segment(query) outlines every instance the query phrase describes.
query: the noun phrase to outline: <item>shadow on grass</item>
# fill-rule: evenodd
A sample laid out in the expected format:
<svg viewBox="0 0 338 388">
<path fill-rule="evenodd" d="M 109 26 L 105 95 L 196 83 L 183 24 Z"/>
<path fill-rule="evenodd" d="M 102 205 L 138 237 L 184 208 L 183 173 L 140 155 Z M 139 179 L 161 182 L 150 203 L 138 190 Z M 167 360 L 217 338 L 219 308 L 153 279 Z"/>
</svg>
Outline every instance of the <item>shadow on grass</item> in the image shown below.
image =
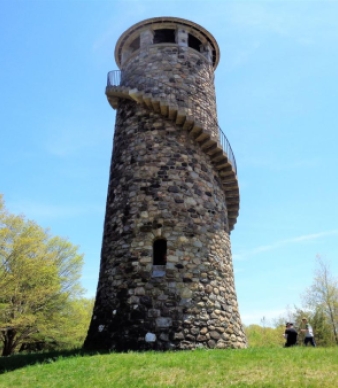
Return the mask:
<svg viewBox="0 0 338 388">
<path fill-rule="evenodd" d="M 101 352 L 85 351 L 81 348 L 79 349 L 63 350 L 38 353 L 22 354 L 16 354 L 11 356 L 5 357 L 0 357 L 0 374 L 16 370 L 30 365 L 41 364 L 49 364 L 54 362 L 61 358 L 65 358 L 82 356 L 92 356 L 100 354 L 108 354 L 110 351 L 99 351 Z"/>
</svg>

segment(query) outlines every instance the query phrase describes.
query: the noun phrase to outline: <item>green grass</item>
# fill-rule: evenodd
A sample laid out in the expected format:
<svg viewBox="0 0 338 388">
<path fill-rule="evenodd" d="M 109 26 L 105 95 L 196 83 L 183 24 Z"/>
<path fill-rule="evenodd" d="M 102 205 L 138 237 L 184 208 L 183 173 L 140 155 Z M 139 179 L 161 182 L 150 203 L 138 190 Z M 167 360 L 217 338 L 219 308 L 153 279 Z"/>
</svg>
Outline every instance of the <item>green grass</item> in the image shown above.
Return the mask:
<svg viewBox="0 0 338 388">
<path fill-rule="evenodd" d="M 19 355 L 7 358 L 0 358 L 0 387 L 69 388 L 74 387 L 89 388 L 125 387 L 130 388 L 161 387 L 204 387 L 258 387 L 262 388 L 283 387 L 318 387 L 322 388 L 338 386 L 338 348 L 311 348 L 299 347 L 286 349 L 280 348 L 252 348 L 244 350 L 203 350 L 172 352 L 116 353 L 91 355 L 75 351 L 35 355 Z"/>
</svg>

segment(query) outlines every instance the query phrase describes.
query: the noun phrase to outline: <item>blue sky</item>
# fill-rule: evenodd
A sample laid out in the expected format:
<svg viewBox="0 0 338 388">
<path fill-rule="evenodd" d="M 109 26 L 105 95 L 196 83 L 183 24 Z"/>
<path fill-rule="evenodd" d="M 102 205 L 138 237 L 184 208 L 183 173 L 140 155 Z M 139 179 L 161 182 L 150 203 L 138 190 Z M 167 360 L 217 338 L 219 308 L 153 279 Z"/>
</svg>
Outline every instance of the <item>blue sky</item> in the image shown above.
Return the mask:
<svg viewBox="0 0 338 388">
<path fill-rule="evenodd" d="M 338 276 L 338 151 L 338 1 L 170 1 L 128 0 L 100 1 L 2 0 L 0 17 L 0 83 L 1 87 L 0 102 L 0 187 L 10 211 L 24 214 L 58 235 L 69 238 L 85 255 L 82 283 L 91 297 L 96 294 L 105 204 L 115 116 L 104 96 L 107 71 L 117 69 L 114 59 L 115 44 L 120 35 L 133 24 L 150 17 L 171 16 L 185 18 L 200 24 L 212 33 L 220 45 L 221 59 L 215 74 L 219 124 L 229 139 L 237 160 L 241 199 L 239 219 L 231 236 L 236 285 L 241 316 L 244 324 L 259 323 L 264 316 L 270 322 L 285 312 L 287 306 L 301 305 L 300 295 L 312 281 L 316 255 L 320 254 L 331 263 L 332 272 Z"/>
</svg>

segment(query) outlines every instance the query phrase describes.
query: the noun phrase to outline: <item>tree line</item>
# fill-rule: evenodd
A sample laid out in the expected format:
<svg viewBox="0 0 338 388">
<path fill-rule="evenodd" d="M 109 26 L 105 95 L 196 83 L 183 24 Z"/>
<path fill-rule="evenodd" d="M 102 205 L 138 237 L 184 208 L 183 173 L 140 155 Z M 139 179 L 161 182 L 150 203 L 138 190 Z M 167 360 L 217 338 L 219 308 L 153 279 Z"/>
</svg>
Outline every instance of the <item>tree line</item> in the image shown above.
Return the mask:
<svg viewBox="0 0 338 388">
<path fill-rule="evenodd" d="M 93 301 L 83 296 L 85 291 L 81 286 L 79 281 L 83 264 L 83 255 L 79 253 L 78 248 L 66 239 L 51 235 L 49 229 L 44 229 L 31 220 L 27 220 L 23 215 L 12 214 L 6 209 L 2 194 L 0 197 L 0 350 L 3 356 L 7 356 L 21 350 L 38 350 L 82 346 L 92 312 Z"/>
<path fill-rule="evenodd" d="M 45 229 L 23 216 L 10 213 L 6 208 L 2 195 L 0 193 L 0 351 L 3 357 L 19 351 L 51 350 L 57 348 L 73 348 L 82 346 L 89 325 L 94 301 L 84 297 L 85 290 L 81 287 L 80 279 L 83 262 L 83 254 L 79 253 L 79 248 L 66 239 L 56 236 L 52 236 L 49 230 Z M 312 283 L 303 296 L 303 307 L 297 307 L 275 320 L 274 327 L 268 327 L 263 319 L 260 325 L 250 325 L 245 328 L 250 346 L 281 346 L 284 342 L 283 335 L 286 321 L 292 321 L 297 329 L 301 330 L 301 320 L 304 316 L 309 320 L 314 330 L 317 346 L 338 346 L 338 280 L 332 273 L 329 265 L 321 257 L 317 257 L 317 266 Z M 302 342 L 302 333 L 298 340 Z"/>
<path fill-rule="evenodd" d="M 300 330 L 303 329 L 302 322 L 302 318 L 307 318 L 313 328 L 315 339 L 317 346 L 329 347 L 338 345 L 338 279 L 332 272 L 329 263 L 325 261 L 319 254 L 317 257 L 316 268 L 312 282 L 302 295 L 302 307 L 295 306 L 292 310 L 286 311 L 285 315 L 276 319 L 271 327 L 267 327 L 264 317 L 259 325 L 250 325 L 245 328 L 248 339 L 249 345 L 254 347 L 267 346 L 282 346 L 285 341 L 283 337 L 286 322 L 293 322 L 295 327 L 299 334 L 298 339 L 299 346 L 303 343 L 304 335 Z"/>
</svg>

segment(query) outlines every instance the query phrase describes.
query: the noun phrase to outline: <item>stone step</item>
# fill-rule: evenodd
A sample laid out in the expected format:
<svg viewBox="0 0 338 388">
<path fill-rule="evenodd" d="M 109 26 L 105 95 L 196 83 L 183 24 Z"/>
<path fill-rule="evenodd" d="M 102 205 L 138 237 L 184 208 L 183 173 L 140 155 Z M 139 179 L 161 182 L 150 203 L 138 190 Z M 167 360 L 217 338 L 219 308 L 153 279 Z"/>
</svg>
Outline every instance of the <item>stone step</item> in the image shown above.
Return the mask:
<svg viewBox="0 0 338 388">
<path fill-rule="evenodd" d="M 234 194 L 239 192 L 239 189 L 238 184 L 234 184 L 234 185 L 228 183 L 222 180 L 222 185 L 224 192 L 228 195 Z"/>
<path fill-rule="evenodd" d="M 218 143 L 216 142 L 218 141 L 216 141 L 211 138 L 206 140 L 199 145 L 201 145 L 201 149 L 206 152 L 208 149 Z"/>
<path fill-rule="evenodd" d="M 227 204 L 227 209 L 230 210 L 238 210 L 239 206 L 239 202 L 237 201 L 238 202 L 233 201 L 233 202 Z"/>
<path fill-rule="evenodd" d="M 237 218 L 239 214 L 239 212 L 237 211 L 228 211 L 228 218 Z"/>
<path fill-rule="evenodd" d="M 223 153 L 221 160 L 216 163 L 215 163 L 214 167 L 215 165 L 216 170 L 221 170 L 230 166 L 231 167 L 232 167 L 227 157 L 224 153 L 224 150 Z"/>
<path fill-rule="evenodd" d="M 227 160 L 227 158 L 225 154 L 224 155 L 223 147 L 221 151 L 222 152 L 212 155 L 211 159 L 214 164 L 216 165 L 221 162 L 225 159 Z"/>
<path fill-rule="evenodd" d="M 224 180 L 230 181 L 231 180 L 237 180 L 237 177 L 235 173 L 232 169 L 232 167 L 230 164 L 229 168 L 232 170 L 230 170 L 227 168 L 223 169 L 225 170 L 220 170 L 218 171 L 221 178 Z"/>
<path fill-rule="evenodd" d="M 114 109 L 116 109 L 118 105 L 117 99 L 123 98 L 128 99 L 132 99 L 129 95 L 129 89 L 125 87 L 117 86 L 111 86 L 106 88 L 106 95 L 109 102 Z"/>
<path fill-rule="evenodd" d="M 219 170 L 219 174 L 220 176 L 225 178 L 233 176 L 236 180 L 236 176 L 235 173 L 232 169 L 232 166 L 230 166 L 221 170 Z"/>
<path fill-rule="evenodd" d="M 223 189 L 224 191 L 226 196 L 227 202 L 235 198 L 239 201 L 239 192 L 238 188 L 236 189 L 232 188 L 231 190 L 226 188 L 223 185 Z"/>
<path fill-rule="evenodd" d="M 192 129 L 194 122 L 194 118 L 191 114 L 187 115 L 185 121 L 183 125 L 183 129 L 189 131 L 191 129 Z"/>
<path fill-rule="evenodd" d="M 124 95 L 125 96 L 129 96 L 129 92 L 130 88 L 123 86 L 119 86 L 118 88 L 120 93 Z"/>
<path fill-rule="evenodd" d="M 210 134 L 202 130 L 202 131 L 195 139 L 196 141 L 200 143 L 206 141 L 204 140 L 210 139 Z"/>
<path fill-rule="evenodd" d="M 145 93 L 143 96 L 143 100 L 148 109 L 151 109 L 152 111 L 153 108 L 151 100 L 152 100 L 152 94 L 150 93 Z"/>
<path fill-rule="evenodd" d="M 141 92 L 136 88 L 134 88 L 129 90 L 129 96 L 138 103 L 139 103 L 143 102 L 142 93 L 143 92 Z"/>
<path fill-rule="evenodd" d="M 206 152 L 211 158 L 211 159 L 215 156 L 220 152 L 224 153 L 223 152 L 223 150 L 220 144 L 221 143 L 216 142 L 216 144 L 207 149 Z"/>
<path fill-rule="evenodd" d="M 160 100 L 158 99 L 154 99 L 154 98 L 151 100 L 153 109 L 155 113 L 161 113 L 160 104 Z"/>
<path fill-rule="evenodd" d="M 225 191 L 230 193 L 231 192 L 239 192 L 239 187 L 237 178 L 233 180 L 229 181 L 227 181 L 227 178 L 222 178 L 222 184 Z M 223 182 L 224 180 L 224 184 Z"/>
<path fill-rule="evenodd" d="M 183 125 L 186 119 L 187 113 L 185 109 L 183 108 L 178 108 L 176 118 L 176 124 L 181 126 L 182 125 Z"/>
<path fill-rule="evenodd" d="M 145 95 L 144 91 L 139 91 L 138 95 L 139 103 L 140 103 L 144 105 L 145 104 L 144 101 L 144 95 Z"/>
<path fill-rule="evenodd" d="M 169 110 L 168 117 L 169 119 L 175 121 L 173 120 L 177 120 L 176 119 L 178 108 L 177 104 L 173 102 L 170 102 L 169 105 Z"/>
<path fill-rule="evenodd" d="M 237 190 L 237 193 L 229 193 L 227 200 L 227 205 L 234 205 L 238 206 L 239 202 L 239 193 Z"/>
<path fill-rule="evenodd" d="M 233 169 L 231 164 L 229 165 L 225 165 L 221 168 L 217 169 L 217 171 L 221 173 L 222 172 L 230 172 L 235 174 L 236 175 Z"/>
<path fill-rule="evenodd" d="M 160 100 L 160 109 L 161 115 L 167 117 L 169 112 L 168 102 L 164 100 Z"/>
<path fill-rule="evenodd" d="M 220 176 L 221 176 L 223 180 L 225 180 L 230 183 L 235 182 L 237 183 L 237 187 L 238 185 L 238 181 L 236 173 L 232 169 L 232 173 L 229 174 L 228 171 L 220 171 Z"/>
<path fill-rule="evenodd" d="M 199 121 L 195 120 L 194 121 L 191 128 L 189 132 L 193 137 L 194 135 L 195 140 L 198 141 L 197 139 L 203 132 L 203 125 Z"/>
<path fill-rule="evenodd" d="M 225 190 L 226 191 L 230 191 L 237 190 L 238 192 L 238 183 L 237 179 L 232 179 L 234 180 L 226 180 L 226 181 L 224 184 L 222 181 L 223 187 Z"/>
<path fill-rule="evenodd" d="M 239 193 L 237 193 L 237 196 L 229 196 L 227 203 L 228 206 L 233 206 L 231 205 L 238 206 L 239 202 Z"/>
<path fill-rule="evenodd" d="M 239 204 L 237 201 L 237 204 L 228 205 L 228 207 L 227 205 L 228 211 L 237 211 L 238 213 L 239 209 Z"/>
</svg>

